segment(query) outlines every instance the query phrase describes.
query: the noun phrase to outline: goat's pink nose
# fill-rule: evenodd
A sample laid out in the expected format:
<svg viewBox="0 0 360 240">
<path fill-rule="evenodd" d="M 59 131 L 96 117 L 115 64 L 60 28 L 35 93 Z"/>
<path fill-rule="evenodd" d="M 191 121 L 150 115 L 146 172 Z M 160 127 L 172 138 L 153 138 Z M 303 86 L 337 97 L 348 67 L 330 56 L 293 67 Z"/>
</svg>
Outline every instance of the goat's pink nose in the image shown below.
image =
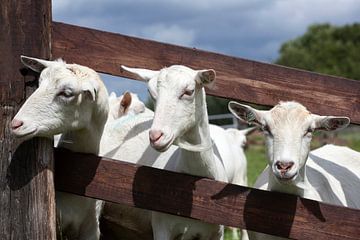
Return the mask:
<svg viewBox="0 0 360 240">
<path fill-rule="evenodd" d="M 150 130 L 149 133 L 149 138 L 151 142 L 155 142 L 160 139 L 163 135 L 163 132 L 160 130 Z"/>
<path fill-rule="evenodd" d="M 12 130 L 14 130 L 22 126 L 24 123 L 23 121 L 15 119 L 14 118 L 11 122 L 10 126 Z"/>
<path fill-rule="evenodd" d="M 281 171 L 282 172 L 286 172 L 290 170 L 294 164 L 295 163 L 291 161 L 289 162 L 281 161 L 277 161 L 276 164 L 277 169 Z"/>
</svg>

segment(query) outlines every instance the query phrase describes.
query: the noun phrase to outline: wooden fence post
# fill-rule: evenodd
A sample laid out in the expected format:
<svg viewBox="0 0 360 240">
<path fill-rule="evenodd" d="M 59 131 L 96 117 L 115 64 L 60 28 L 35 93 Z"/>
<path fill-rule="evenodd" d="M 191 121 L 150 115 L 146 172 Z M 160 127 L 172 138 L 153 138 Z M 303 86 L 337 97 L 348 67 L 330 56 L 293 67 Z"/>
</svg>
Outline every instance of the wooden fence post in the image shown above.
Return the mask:
<svg viewBox="0 0 360 240">
<path fill-rule="evenodd" d="M 24 69 L 20 61 L 20 54 L 49 59 L 51 54 L 50 44 L 51 24 L 51 0 L 0 0 L 0 97 L 0 200 L 0 239 L 5 240 L 9 239 L 34 240 L 44 239 L 49 240 L 56 239 L 55 222 L 55 206 L 53 176 L 53 164 L 52 141 L 43 139 L 34 139 L 23 143 L 12 136 L 8 126 L 11 120 L 25 100 L 37 87 L 37 76 Z"/>
</svg>

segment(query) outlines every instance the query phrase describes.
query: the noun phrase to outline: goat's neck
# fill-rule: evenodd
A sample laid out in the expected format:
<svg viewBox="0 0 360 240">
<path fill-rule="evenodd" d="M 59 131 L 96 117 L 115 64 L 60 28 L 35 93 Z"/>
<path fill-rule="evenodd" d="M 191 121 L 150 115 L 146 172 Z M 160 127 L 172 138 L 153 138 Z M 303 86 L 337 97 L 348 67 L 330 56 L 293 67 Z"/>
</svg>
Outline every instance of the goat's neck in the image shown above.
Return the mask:
<svg viewBox="0 0 360 240">
<path fill-rule="evenodd" d="M 223 181 L 227 181 L 223 164 L 219 159 L 215 157 L 212 147 L 211 147 L 199 152 L 191 151 L 181 148 L 181 165 L 182 171 L 190 174 L 195 175 L 202 176 L 214 179 Z M 210 137 L 209 125 L 208 120 L 207 110 L 204 90 L 201 91 L 202 96 L 200 98 L 202 102 L 198 105 L 198 115 L 200 119 L 197 119 L 197 123 L 194 127 L 189 130 L 181 137 L 180 141 L 186 142 L 192 145 L 208 146 L 212 145 L 212 141 Z"/>
<path fill-rule="evenodd" d="M 98 154 L 99 153 L 100 141 L 103 130 L 99 131 L 101 129 L 93 130 L 97 127 L 92 128 L 94 129 L 88 128 L 86 128 L 79 130 L 64 133 L 60 140 L 59 147 L 63 147 L 75 152 L 79 152 L 88 153 Z"/>
<path fill-rule="evenodd" d="M 306 174 L 306 167 L 304 166 L 299 170 L 299 174 L 298 175 L 294 181 L 290 183 L 284 183 L 279 181 L 269 169 L 269 179 L 268 190 L 282 192 L 292 194 L 299 196 L 305 196 L 310 189 L 310 184 L 308 181 Z"/>
<path fill-rule="evenodd" d="M 59 147 L 63 147 L 75 152 L 79 152 L 88 153 L 98 154 L 100 149 L 100 141 L 103 133 L 104 127 L 106 121 L 107 115 L 103 114 L 104 116 L 97 119 L 93 119 L 86 127 L 81 129 L 68 132 L 62 134 L 61 139 L 59 143 Z"/>
</svg>

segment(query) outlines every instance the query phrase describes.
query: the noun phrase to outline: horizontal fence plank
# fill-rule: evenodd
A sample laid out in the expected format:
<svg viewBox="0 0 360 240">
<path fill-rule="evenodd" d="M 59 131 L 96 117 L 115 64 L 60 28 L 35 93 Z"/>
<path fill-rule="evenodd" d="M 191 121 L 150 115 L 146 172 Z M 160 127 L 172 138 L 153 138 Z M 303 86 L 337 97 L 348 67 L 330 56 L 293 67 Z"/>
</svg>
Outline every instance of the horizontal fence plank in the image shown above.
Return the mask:
<svg viewBox="0 0 360 240">
<path fill-rule="evenodd" d="M 211 68 L 215 69 L 217 73 L 217 80 L 213 89 L 207 89 L 207 94 L 264 105 L 274 105 L 280 101 L 293 100 L 301 102 L 312 112 L 325 115 L 348 115 L 353 123 L 360 124 L 360 81 L 325 75 L 264 63 L 203 51 L 193 48 L 188 48 L 112 33 L 54 22 L 52 26 L 53 30 L 52 41 L 52 54 L 54 58 L 62 57 L 69 62 L 73 62 L 89 66 L 99 72 L 136 79 L 135 76 L 120 70 L 120 65 L 125 65 L 133 67 L 142 67 L 156 70 L 174 64 L 183 64 L 196 69 Z"/>
<path fill-rule="evenodd" d="M 301 198 L 287 194 L 269 192 L 215 181 L 213 180 L 136 165 L 104 158 L 89 154 L 73 153 L 64 149 L 54 149 L 56 170 L 55 181 L 56 190 L 59 190 L 127 205 L 198 219 L 206 222 L 250 229 L 270 234 L 297 239 L 359 239 L 360 233 L 360 210 L 339 207 Z"/>
</svg>

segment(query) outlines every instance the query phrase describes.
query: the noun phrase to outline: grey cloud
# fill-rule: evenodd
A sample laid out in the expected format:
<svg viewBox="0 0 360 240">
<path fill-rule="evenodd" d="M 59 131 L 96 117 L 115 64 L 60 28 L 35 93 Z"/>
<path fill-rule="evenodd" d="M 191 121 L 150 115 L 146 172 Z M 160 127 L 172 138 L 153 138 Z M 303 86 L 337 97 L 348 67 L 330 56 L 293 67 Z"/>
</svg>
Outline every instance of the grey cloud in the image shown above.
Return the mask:
<svg viewBox="0 0 360 240">
<path fill-rule="evenodd" d="M 189 46 L 211 50 L 242 57 L 265 61 L 270 61 L 276 58 L 278 50 L 282 42 L 295 37 L 303 33 L 308 25 L 315 22 L 328 22 L 341 24 L 360 20 L 359 12 L 360 8 L 360 3 L 356 1 L 333 1 L 331 6 L 324 0 L 263 1 L 265 0 L 249 1 L 230 0 L 226 1 L 190 0 L 154 0 L 150 1 L 142 0 L 135 1 L 125 0 L 121 1 L 111 0 L 102 1 L 98 0 L 84 1 L 54 0 L 54 19 L 106 30 Z M 268 49 L 272 45 L 275 49 Z"/>
</svg>

